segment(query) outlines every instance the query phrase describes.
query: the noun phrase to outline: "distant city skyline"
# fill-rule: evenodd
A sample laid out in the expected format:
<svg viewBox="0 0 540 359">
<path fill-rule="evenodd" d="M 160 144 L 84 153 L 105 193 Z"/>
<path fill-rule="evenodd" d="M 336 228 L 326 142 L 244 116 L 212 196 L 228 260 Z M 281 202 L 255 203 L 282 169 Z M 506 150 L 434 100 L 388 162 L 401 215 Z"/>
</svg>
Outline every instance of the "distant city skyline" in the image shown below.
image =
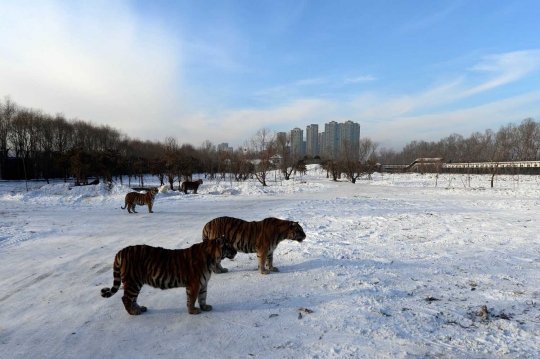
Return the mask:
<svg viewBox="0 0 540 359">
<path fill-rule="evenodd" d="M 360 133 L 361 125 L 355 122 L 347 121 L 340 123 L 333 121 L 324 124 L 325 131 L 318 132 L 319 124 L 311 124 L 306 127 L 306 136 L 301 128 L 296 127 L 287 132 L 285 131 L 276 132 L 275 135 L 278 142 L 286 143 L 290 152 L 295 155 L 301 156 L 308 155 L 315 157 L 331 152 L 333 155 L 337 155 L 340 149 L 346 144 L 357 150 L 359 149 Z"/>
</svg>

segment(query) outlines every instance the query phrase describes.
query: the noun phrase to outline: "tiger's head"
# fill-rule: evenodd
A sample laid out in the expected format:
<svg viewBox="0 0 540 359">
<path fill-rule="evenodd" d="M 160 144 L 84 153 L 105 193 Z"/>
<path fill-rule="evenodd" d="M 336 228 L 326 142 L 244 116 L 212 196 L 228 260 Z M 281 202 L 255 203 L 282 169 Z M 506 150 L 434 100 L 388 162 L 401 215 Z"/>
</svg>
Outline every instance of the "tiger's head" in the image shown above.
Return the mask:
<svg viewBox="0 0 540 359">
<path fill-rule="evenodd" d="M 157 187 L 152 187 L 152 189 L 151 187 L 147 193 L 150 193 L 153 199 L 158 193 L 159 191 L 159 188 Z"/>
<path fill-rule="evenodd" d="M 220 262 L 223 258 L 233 259 L 237 253 L 236 249 L 230 243 L 224 236 L 211 241 L 209 242 L 214 242 L 215 244 L 216 249 L 214 253 L 214 257 L 216 260 L 216 262 Z"/>
<path fill-rule="evenodd" d="M 306 237 L 306 235 L 302 227 L 298 222 L 288 221 L 288 229 L 286 238 L 300 242 L 302 242 Z"/>
</svg>

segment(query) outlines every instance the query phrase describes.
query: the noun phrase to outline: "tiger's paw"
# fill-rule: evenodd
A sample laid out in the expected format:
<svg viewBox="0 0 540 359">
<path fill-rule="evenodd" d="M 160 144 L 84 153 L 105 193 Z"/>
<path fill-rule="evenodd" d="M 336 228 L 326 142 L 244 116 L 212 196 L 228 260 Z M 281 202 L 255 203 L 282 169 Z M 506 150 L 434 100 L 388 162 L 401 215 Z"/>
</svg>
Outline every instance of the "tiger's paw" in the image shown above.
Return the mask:
<svg viewBox="0 0 540 359">
<path fill-rule="evenodd" d="M 132 307 L 128 312 L 131 315 L 138 315 L 142 314 L 142 313 L 147 311 L 147 308 L 143 306 Z"/>
<path fill-rule="evenodd" d="M 210 305 L 201 305 L 201 310 L 204 311 L 210 311 L 212 310 L 212 306 Z"/>
<path fill-rule="evenodd" d="M 279 272 L 279 269 L 276 267 L 272 267 L 268 269 L 271 271 L 274 272 Z"/>
<path fill-rule="evenodd" d="M 198 308 L 195 308 L 187 310 L 189 311 L 189 314 L 195 315 L 200 313 L 202 311 Z"/>
<path fill-rule="evenodd" d="M 261 269 L 260 272 L 260 273 L 265 275 L 269 273 L 269 271 L 265 269 Z"/>
</svg>

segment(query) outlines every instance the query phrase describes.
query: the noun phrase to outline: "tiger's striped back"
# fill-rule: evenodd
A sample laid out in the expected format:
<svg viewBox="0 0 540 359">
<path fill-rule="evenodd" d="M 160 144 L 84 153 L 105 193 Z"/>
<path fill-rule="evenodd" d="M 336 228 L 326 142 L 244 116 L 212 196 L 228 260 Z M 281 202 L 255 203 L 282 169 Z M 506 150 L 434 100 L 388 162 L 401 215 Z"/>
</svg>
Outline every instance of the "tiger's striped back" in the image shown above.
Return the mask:
<svg viewBox="0 0 540 359">
<path fill-rule="evenodd" d="M 271 271 L 277 271 L 277 268 L 273 267 L 273 252 L 280 242 L 286 239 L 295 240 L 301 243 L 306 237 L 302 227 L 296 222 L 270 217 L 260 221 L 256 221 L 248 222 L 238 218 L 228 217 L 218 217 L 208 222 L 204 227 L 202 233 L 202 238 L 204 242 L 212 239 L 210 238 L 219 238 L 225 236 L 236 250 L 246 253 L 257 253 L 259 260 L 259 266 L 261 273 L 266 274 L 264 268 L 266 263 Z M 218 264 L 216 273 L 227 270 Z"/>
<path fill-rule="evenodd" d="M 165 289 L 180 287 L 186 287 L 188 311 L 192 314 L 197 314 L 198 310 L 195 306 L 197 297 L 202 310 L 210 310 L 211 306 L 206 306 L 206 287 L 216 264 L 221 262 L 223 258 L 234 258 L 236 251 L 228 242 L 222 239 L 195 244 L 186 249 L 167 249 L 145 245 L 130 246 L 121 250 L 116 254 L 113 266 L 113 287 L 101 289 L 101 295 L 106 298 L 110 297 L 116 293 L 123 282 L 124 286 L 124 295 L 122 299 L 129 314 L 140 314 L 145 311 L 147 307 L 142 307 L 137 304 L 137 298 L 141 288 L 145 284 L 156 288 Z"/>
<path fill-rule="evenodd" d="M 202 236 L 203 242 L 215 237 L 213 236 L 217 233 L 226 236 L 235 249 L 244 253 L 254 253 L 255 251 L 256 239 L 262 230 L 262 221 L 257 221 L 249 222 L 238 218 L 228 217 L 222 217 L 216 218 L 206 224 L 203 229 Z"/>
</svg>

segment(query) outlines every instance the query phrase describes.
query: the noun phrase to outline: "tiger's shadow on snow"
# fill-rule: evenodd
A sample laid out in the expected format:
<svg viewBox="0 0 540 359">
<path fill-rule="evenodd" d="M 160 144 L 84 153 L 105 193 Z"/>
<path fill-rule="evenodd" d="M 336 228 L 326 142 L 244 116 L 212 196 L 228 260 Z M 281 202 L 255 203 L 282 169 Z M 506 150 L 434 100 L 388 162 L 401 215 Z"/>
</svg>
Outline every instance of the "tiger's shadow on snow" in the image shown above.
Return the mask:
<svg viewBox="0 0 540 359">
<path fill-rule="evenodd" d="M 236 267 L 237 261 L 230 261 L 225 266 L 229 268 L 229 272 L 222 274 L 213 274 L 210 284 L 221 276 L 226 276 L 228 280 L 234 282 L 243 278 L 248 291 L 253 293 L 241 299 L 229 297 L 220 293 L 220 288 L 210 289 L 211 293 L 209 304 L 213 306 L 212 311 L 199 313 L 199 315 L 211 316 L 215 313 L 219 315 L 235 312 L 265 312 L 278 308 L 287 310 L 305 306 L 306 298 L 300 293 L 296 293 L 296 297 L 278 288 L 275 292 L 256 293 L 256 284 L 285 276 L 289 277 L 292 273 L 305 273 L 310 276 L 310 272 L 322 269 L 327 273 L 330 269 L 338 276 L 359 276 L 357 281 L 365 282 L 366 287 L 374 284 L 372 278 L 376 278 L 379 271 L 386 271 L 392 268 L 397 271 L 406 266 L 415 266 L 421 271 L 430 269 L 429 264 L 408 264 L 403 262 L 390 260 L 356 259 L 324 258 L 318 258 L 292 264 L 276 263 L 280 272 L 272 272 L 267 275 L 263 275 L 259 273 L 255 263 L 241 263 Z M 321 291 L 317 296 L 317 302 L 327 302 L 351 295 L 359 291 L 352 283 L 349 287 L 336 290 L 321 287 Z M 182 315 L 187 314 L 184 305 L 185 296 L 181 296 L 178 307 L 173 306 L 168 308 L 156 309 L 149 308 L 145 315 Z M 396 289 L 399 297 L 409 297 L 408 291 L 406 288 Z M 332 278 L 326 278 L 319 282 L 321 286 L 332 283 Z M 309 289 L 306 294 L 314 294 Z M 354 270 L 361 272 L 354 274 Z"/>
<path fill-rule="evenodd" d="M 305 272 L 316 269 L 334 267 L 346 268 L 350 267 L 355 268 L 362 268 L 367 270 L 372 269 L 377 269 L 386 268 L 394 262 L 392 261 L 377 261 L 370 259 L 355 259 L 319 258 L 291 264 L 275 262 L 274 265 L 280 270 L 277 272 L 269 272 L 269 276 L 299 272 Z M 232 274 L 236 272 L 249 273 L 254 272 L 252 273 L 258 272 L 258 268 L 255 259 L 252 264 L 244 262 L 240 262 L 235 259 L 234 261 L 228 261 L 227 263 L 223 263 L 223 266 L 229 269 L 228 273 Z"/>
</svg>

